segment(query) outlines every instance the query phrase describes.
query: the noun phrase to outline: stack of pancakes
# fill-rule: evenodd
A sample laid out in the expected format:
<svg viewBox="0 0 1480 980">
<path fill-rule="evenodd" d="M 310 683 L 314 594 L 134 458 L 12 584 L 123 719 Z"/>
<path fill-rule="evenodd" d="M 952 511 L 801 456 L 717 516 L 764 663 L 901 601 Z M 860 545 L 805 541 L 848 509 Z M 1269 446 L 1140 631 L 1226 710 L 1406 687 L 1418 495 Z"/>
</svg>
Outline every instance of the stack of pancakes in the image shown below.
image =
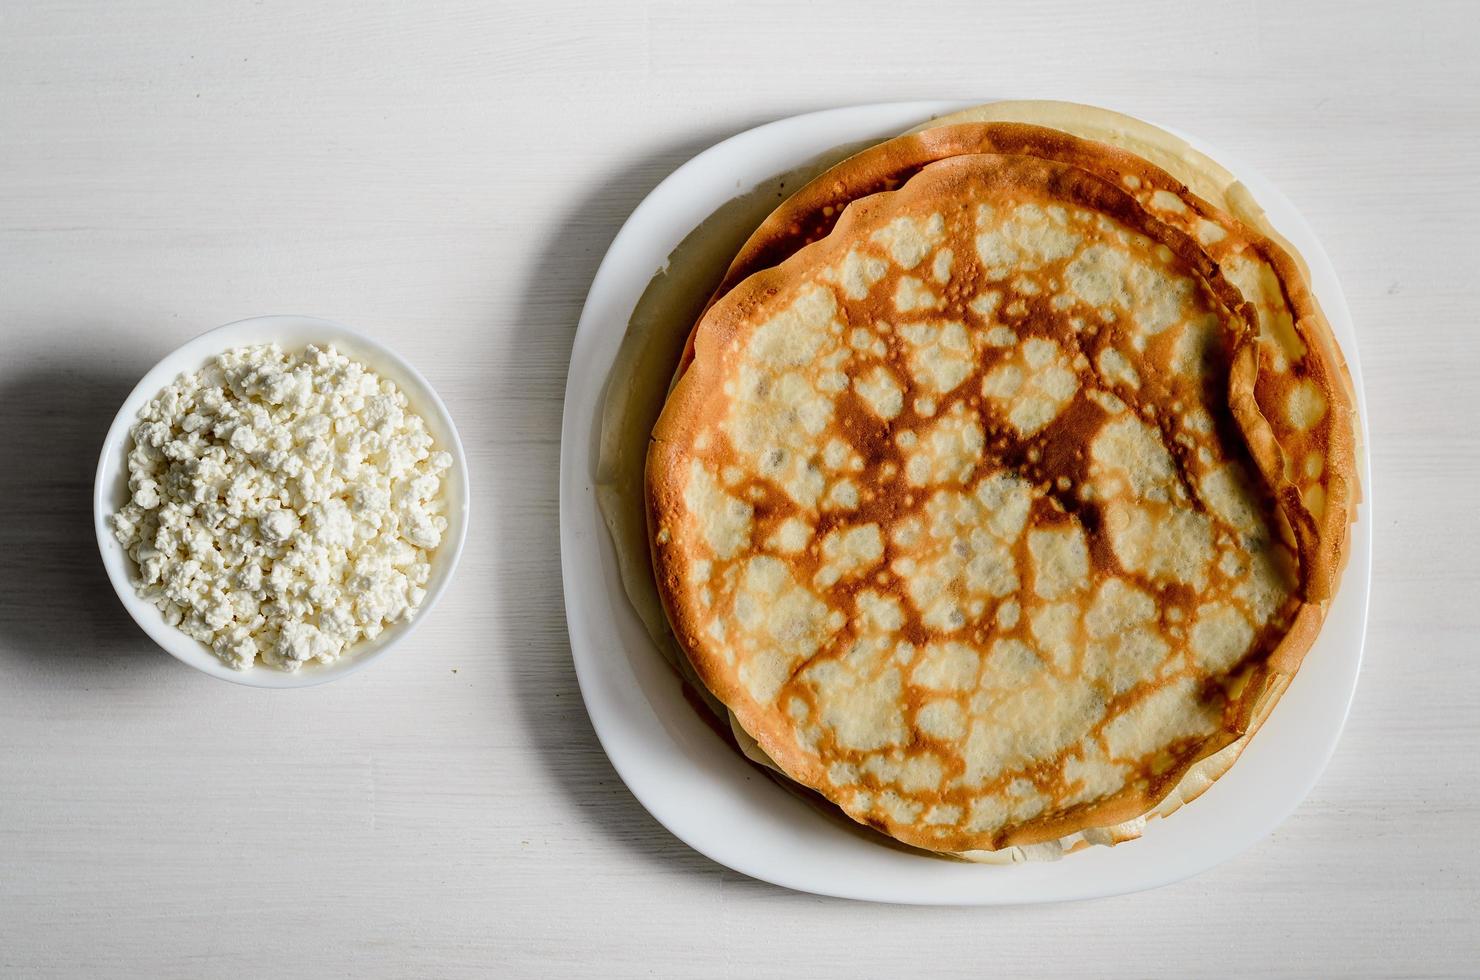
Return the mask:
<svg viewBox="0 0 1480 980">
<path fill-rule="evenodd" d="M 728 715 L 747 751 L 863 824 L 917 848 L 982 857 L 1035 855 L 1136 836 L 1146 815 L 1173 810 L 1224 772 L 1278 699 L 1316 636 L 1340 575 L 1357 498 L 1353 402 L 1344 365 L 1299 262 L 1233 178 L 1161 131 L 1117 115 L 1066 104 L 1006 103 L 971 110 L 856 154 L 807 183 L 754 230 L 691 330 L 647 451 L 644 501 L 655 585 L 686 666 Z"/>
</svg>

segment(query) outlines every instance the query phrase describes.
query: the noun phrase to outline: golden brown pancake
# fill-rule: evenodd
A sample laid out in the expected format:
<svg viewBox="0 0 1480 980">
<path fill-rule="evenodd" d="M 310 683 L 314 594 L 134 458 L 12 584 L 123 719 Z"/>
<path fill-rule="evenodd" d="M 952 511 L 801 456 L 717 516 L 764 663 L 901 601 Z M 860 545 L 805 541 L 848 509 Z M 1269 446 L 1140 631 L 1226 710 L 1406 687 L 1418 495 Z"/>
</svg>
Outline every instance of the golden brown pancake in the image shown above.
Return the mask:
<svg viewBox="0 0 1480 980">
<path fill-rule="evenodd" d="M 1334 570 L 1303 485 L 1284 470 L 1285 431 L 1310 432 L 1330 410 L 1337 387 L 1322 391 L 1324 416 L 1305 394 L 1310 356 L 1285 360 L 1280 419 L 1270 421 L 1258 397 L 1270 348 L 1255 327 L 1262 313 L 1229 274 L 1259 241 L 1214 254 L 1233 235 L 1218 214 L 1171 221 L 1197 203 L 1180 192 L 1128 183 L 1166 175 L 1102 146 L 1047 133 L 947 134 L 956 150 L 895 170 L 888 154 L 878 158 L 888 192 L 866 168 L 848 170 L 837 221 L 803 191 L 794 215 L 826 218 L 820 229 L 787 224 L 790 202 L 756 237 L 787 245 L 737 258 L 761 269 L 723 293 L 695 330 L 693 354 L 655 429 L 648 469 L 650 518 L 658 586 L 679 641 L 704 682 L 788 775 L 828 797 L 856 819 L 918 846 L 956 852 L 1048 840 L 1144 815 L 1194 766 L 1235 742 L 1271 704 L 1312 639 Z"/>
</svg>

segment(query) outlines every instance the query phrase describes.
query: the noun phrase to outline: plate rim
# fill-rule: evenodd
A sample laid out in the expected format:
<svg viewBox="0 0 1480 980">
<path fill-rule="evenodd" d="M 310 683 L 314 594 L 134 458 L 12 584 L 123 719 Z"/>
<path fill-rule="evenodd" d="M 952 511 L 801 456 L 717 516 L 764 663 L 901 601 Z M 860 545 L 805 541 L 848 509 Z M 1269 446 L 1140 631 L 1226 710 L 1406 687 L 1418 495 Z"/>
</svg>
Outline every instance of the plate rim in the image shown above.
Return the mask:
<svg viewBox="0 0 1480 980">
<path fill-rule="evenodd" d="M 1229 860 L 1269 834 L 1306 798 L 1331 758 L 1349 715 L 1364 654 L 1371 587 L 1372 496 L 1366 399 L 1355 328 L 1331 260 L 1304 217 L 1275 185 L 1233 156 L 1170 127 L 1161 127 L 1189 141 L 1249 184 L 1283 235 L 1300 242 L 1300 252 L 1311 267 L 1312 285 L 1332 325 L 1352 379 L 1360 419 L 1362 495 L 1341 595 L 1357 639 L 1348 656 L 1332 662 L 1341 669 L 1340 705 L 1324 687 L 1319 693 L 1334 716 L 1320 739 L 1319 751 L 1305 759 L 1303 787 L 1277 802 L 1258 807 L 1260 817 L 1233 841 L 1221 840 L 1167 872 L 1133 875 L 1113 867 L 1105 875 L 1090 864 L 1097 849 L 1056 863 L 1079 862 L 1085 873 L 1026 891 L 1013 888 L 1032 865 L 1010 868 L 964 865 L 908 854 L 918 867 L 940 872 L 894 876 L 921 879 L 913 885 L 860 879 L 847 868 L 823 881 L 798 871 L 796 864 L 766 863 L 735 837 L 717 838 L 696 833 L 679 808 L 655 796 L 641 762 L 620 742 L 620 719 L 608 710 L 604 697 L 625 693 L 628 709 L 641 709 L 632 694 L 645 693 L 635 675 L 628 678 L 637 691 L 613 692 L 601 671 L 603 654 L 583 642 L 591 575 L 604 579 L 594 589 L 609 593 L 615 581 L 609 572 L 589 570 L 610 542 L 590 541 L 592 528 L 579 528 L 575 509 L 584 501 L 595 507 L 591 462 L 599 429 L 591 412 L 599 412 L 611 366 L 609 359 L 599 367 L 597 385 L 584 384 L 578 370 L 600 331 L 624 331 L 639 295 L 684 234 L 747 187 L 726 178 L 724 199 L 702 191 L 708 170 L 732 156 L 737 159 L 789 131 L 803 136 L 838 129 L 855 131 L 820 147 L 805 140 L 774 173 L 849 140 L 900 131 L 930 117 L 996 99 L 868 103 L 787 116 L 744 130 L 693 156 L 662 180 L 631 213 L 612 240 L 591 282 L 573 341 L 562 415 L 559 485 L 560 555 L 567 628 L 578 685 L 597 737 L 617 773 L 640 804 L 674 836 L 708 858 L 748 876 L 794 890 L 833 897 L 904 904 L 961 905 L 1005 905 L 1068 900 L 1127 893 L 1182 880 Z M 652 236 L 665 219 L 669 227 L 684 226 L 635 289 L 623 316 L 612 315 L 606 296 L 621 293 L 624 259 L 641 235 Z M 593 536 L 605 536 L 605 524 L 598 520 Z M 1204 795 L 1211 797 L 1239 766 Z M 1265 742 L 1252 741 L 1246 758 Z M 964 870 L 972 878 L 964 886 L 958 883 Z M 1138 841 L 1114 848 L 1134 850 Z"/>
</svg>

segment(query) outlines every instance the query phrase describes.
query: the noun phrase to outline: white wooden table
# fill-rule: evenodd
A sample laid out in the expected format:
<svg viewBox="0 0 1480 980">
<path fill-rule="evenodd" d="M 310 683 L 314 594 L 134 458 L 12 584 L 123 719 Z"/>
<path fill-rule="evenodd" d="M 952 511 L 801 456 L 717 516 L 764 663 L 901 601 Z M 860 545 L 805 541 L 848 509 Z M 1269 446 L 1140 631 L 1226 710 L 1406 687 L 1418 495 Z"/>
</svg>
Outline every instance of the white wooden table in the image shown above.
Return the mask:
<svg viewBox="0 0 1480 980">
<path fill-rule="evenodd" d="M 1109 3 L 796 4 L 405 2 L 0 2 L 0 853 L 0 976 L 680 976 L 1462 974 L 1480 969 L 1480 641 L 1480 78 L 1477 13 L 1465 4 Z M 625 215 L 660 178 L 696 151 L 746 126 L 803 110 L 866 101 L 978 95 L 1096 100 L 1192 131 L 1260 167 L 1305 211 L 1341 272 L 1358 329 L 1370 400 L 1377 562 L 1366 667 L 1345 739 L 1317 789 L 1275 835 L 1224 867 L 1159 891 L 1091 903 L 991 911 L 877 907 L 787 893 L 716 867 L 671 838 L 629 797 L 594 740 L 571 670 L 560 593 L 554 489 L 562 391 L 576 317 L 595 266 Z M 101 435 L 123 394 L 158 357 L 201 329 L 262 311 L 316 313 L 366 329 L 402 350 L 440 388 L 468 442 L 476 492 L 473 534 L 458 580 L 411 645 L 369 670 L 323 689 L 254 692 L 198 675 L 153 648 L 113 598 L 94 552 L 87 497 Z"/>
</svg>

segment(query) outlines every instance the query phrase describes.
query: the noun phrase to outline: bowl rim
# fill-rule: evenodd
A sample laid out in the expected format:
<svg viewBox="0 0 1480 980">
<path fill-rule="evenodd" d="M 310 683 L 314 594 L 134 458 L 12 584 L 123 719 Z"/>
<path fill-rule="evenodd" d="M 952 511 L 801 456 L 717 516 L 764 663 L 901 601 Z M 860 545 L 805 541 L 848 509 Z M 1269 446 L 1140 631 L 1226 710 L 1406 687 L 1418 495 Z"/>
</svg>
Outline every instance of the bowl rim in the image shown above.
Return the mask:
<svg viewBox="0 0 1480 980">
<path fill-rule="evenodd" d="M 104 437 L 94 477 L 92 509 L 99 554 L 113 589 L 130 616 L 154 643 L 176 659 L 208 675 L 248 687 L 280 689 L 318 686 L 357 672 L 401 645 L 429 616 L 453 580 L 467 540 L 472 498 L 465 448 L 448 408 L 431 384 L 410 362 L 384 343 L 337 321 L 299 314 L 268 314 L 235 320 L 200 333 L 166 354 L 142 377 L 121 404 Z M 322 335 L 322 342 L 367 363 L 372 370 L 396 384 L 433 431 L 440 447 L 452 456 L 451 480 L 444 479 L 452 535 L 443 539 L 432 559 L 433 571 L 423 604 L 409 621 L 392 624 L 373 640 L 359 642 L 351 652 L 328 664 L 309 664 L 294 673 L 256 665 L 240 671 L 228 665 L 204 644 L 165 622 L 161 609 L 137 595 L 131 575 L 131 561 L 106 522 L 117 507 L 117 479 L 125 473 L 131 429 L 146 402 L 183 373 L 201 368 L 218 354 L 237 347 L 276 343 L 289 347 L 316 342 L 312 337 L 283 341 L 283 335 Z"/>
</svg>

